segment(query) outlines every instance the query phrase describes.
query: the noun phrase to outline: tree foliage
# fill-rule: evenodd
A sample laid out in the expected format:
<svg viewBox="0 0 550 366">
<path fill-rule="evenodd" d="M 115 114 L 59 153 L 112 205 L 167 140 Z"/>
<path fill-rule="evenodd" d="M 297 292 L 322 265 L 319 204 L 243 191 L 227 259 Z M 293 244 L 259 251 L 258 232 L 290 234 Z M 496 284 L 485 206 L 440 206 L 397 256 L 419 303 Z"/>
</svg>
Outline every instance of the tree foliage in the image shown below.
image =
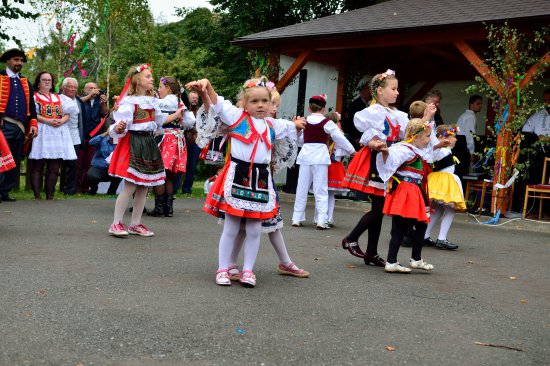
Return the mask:
<svg viewBox="0 0 550 366">
<path fill-rule="evenodd" d="M 496 127 L 492 129 L 494 139 L 499 135 L 504 137 L 505 151 L 496 149 L 495 156 L 501 157 L 511 153 L 511 161 L 505 162 L 508 175 L 513 167 L 521 171 L 525 169 L 528 164 L 522 163 L 522 159 L 518 159 L 514 154 L 519 151 L 519 142 L 522 137 L 520 130 L 523 124 L 530 115 L 543 108 L 539 95 L 534 95 L 533 88 L 535 82 L 548 67 L 548 63 L 540 63 L 541 57 L 550 50 L 549 46 L 546 40 L 549 34 L 549 27 L 526 34 L 522 33 L 506 24 L 500 26 L 488 25 L 488 31 L 489 51 L 485 54 L 484 62 L 488 69 L 488 75 L 498 82 L 492 86 L 487 80 L 480 76 L 476 76 L 476 83 L 465 90 L 470 94 L 477 93 L 486 95 L 492 102 L 492 106 L 495 111 L 495 120 L 488 124 Z M 548 145 L 546 141 L 541 141 L 523 150 L 520 154 L 529 154 L 542 145 Z M 531 67 L 538 63 L 538 68 L 528 83 L 522 86 L 522 81 L 527 75 Z M 515 135 L 520 136 L 515 139 L 509 138 Z"/>
<path fill-rule="evenodd" d="M 21 9 L 21 5 L 25 4 L 25 0 L 2 0 L 0 7 L 0 40 L 7 41 L 13 40 L 19 47 L 22 47 L 20 40 L 14 36 L 10 36 L 7 32 L 7 26 L 10 22 L 10 20 L 22 19 L 36 19 L 39 15 L 38 13 L 34 12 L 25 11 Z"/>
</svg>

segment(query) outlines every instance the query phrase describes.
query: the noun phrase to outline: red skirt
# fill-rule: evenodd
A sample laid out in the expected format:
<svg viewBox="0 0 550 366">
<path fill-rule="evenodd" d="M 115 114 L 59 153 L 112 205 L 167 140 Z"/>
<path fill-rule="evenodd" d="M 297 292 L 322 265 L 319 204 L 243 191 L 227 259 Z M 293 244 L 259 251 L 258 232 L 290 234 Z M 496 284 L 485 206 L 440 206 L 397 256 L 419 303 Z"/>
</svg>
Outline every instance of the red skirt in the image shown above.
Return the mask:
<svg viewBox="0 0 550 366">
<path fill-rule="evenodd" d="M 330 166 L 328 168 L 328 188 L 339 189 L 344 189 L 343 184 L 346 173 L 343 163 L 338 161 L 332 161 Z"/>
<path fill-rule="evenodd" d="M 187 154 L 187 150 L 185 141 L 182 130 L 172 129 L 166 129 L 164 132 L 164 136 L 162 141 L 159 146 L 165 169 L 174 173 L 180 172 L 184 173 L 186 172 Z"/>
<path fill-rule="evenodd" d="M 0 131 L 0 173 L 7 171 L 16 167 L 14 159 L 11 153 L 11 151 L 2 131 Z"/>
<path fill-rule="evenodd" d="M 353 157 L 348 166 L 347 172 L 346 172 L 343 184 L 343 188 L 346 188 L 362 192 L 379 196 L 384 196 L 384 190 L 370 185 L 369 186 L 371 169 L 371 149 L 365 146 Z"/>
<path fill-rule="evenodd" d="M 166 176 L 164 172 L 157 174 L 140 174 L 139 176 L 129 171 L 130 165 L 130 133 L 128 133 L 119 140 L 111 157 L 108 171 L 110 175 L 122 178 L 137 185 L 150 186 L 162 185 Z"/>
<path fill-rule="evenodd" d="M 407 182 L 401 182 L 397 187 L 393 193 L 387 193 L 385 200 L 383 211 L 384 215 L 397 215 L 402 217 L 415 219 L 420 222 L 429 223 L 429 206 L 427 207 L 419 185 Z M 392 184 L 396 184 L 396 182 L 392 182 Z"/>
<path fill-rule="evenodd" d="M 211 187 L 203 207 L 203 211 L 217 217 L 223 216 L 223 214 L 227 214 L 239 217 L 264 220 L 273 218 L 277 215 L 279 205 L 275 200 L 275 207 L 268 212 L 262 212 L 254 211 L 233 207 L 226 202 L 224 190 L 226 185 L 232 182 L 225 182 L 229 179 L 228 174 L 231 163 L 230 159 L 225 165 L 221 174 L 219 174 Z"/>
</svg>

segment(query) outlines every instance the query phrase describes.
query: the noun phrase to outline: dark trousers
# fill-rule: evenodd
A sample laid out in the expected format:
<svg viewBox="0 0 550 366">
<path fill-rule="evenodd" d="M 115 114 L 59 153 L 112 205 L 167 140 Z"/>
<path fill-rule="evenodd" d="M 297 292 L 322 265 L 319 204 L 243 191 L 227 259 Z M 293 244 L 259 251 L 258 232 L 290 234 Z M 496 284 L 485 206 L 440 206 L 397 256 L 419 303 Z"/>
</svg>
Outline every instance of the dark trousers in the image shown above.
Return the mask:
<svg viewBox="0 0 550 366">
<path fill-rule="evenodd" d="M 62 166 L 61 176 L 60 181 L 60 189 L 67 195 L 72 195 L 76 193 L 80 185 L 80 179 L 81 175 L 78 170 L 78 160 L 64 160 Z M 77 157 L 81 149 L 81 144 L 75 145 L 74 146 Z"/>
<path fill-rule="evenodd" d="M 95 147 L 89 145 L 89 140 L 85 140 L 81 147 L 81 148 L 77 155 L 77 165 L 76 169 L 80 174 L 79 178 L 80 182 L 80 192 L 84 193 L 88 192 L 89 186 L 87 175 L 87 171 L 89 170 L 95 151 Z"/>
<path fill-rule="evenodd" d="M 87 172 L 87 181 L 90 187 L 89 192 L 91 194 L 96 194 L 98 189 L 98 184 L 101 182 L 111 182 L 107 192 L 107 194 L 112 195 L 116 194 L 117 189 L 122 179 L 117 177 L 113 177 L 108 174 L 108 168 L 103 169 L 91 166 Z"/>
<path fill-rule="evenodd" d="M 0 127 L 6 139 L 14 159 L 16 166 L 20 167 L 22 155 L 22 149 L 24 141 L 24 135 L 20 128 L 15 124 L 7 122 L 3 122 L 5 123 Z M 0 195 L 2 199 L 6 199 L 9 193 L 12 189 L 19 178 L 18 174 L 20 170 L 17 167 L 0 174 Z"/>
<path fill-rule="evenodd" d="M 395 215 L 392 218 L 391 239 L 390 240 L 387 261 L 389 263 L 397 263 L 397 255 L 404 237 L 410 230 L 413 226 L 415 227 L 414 234 L 412 238 L 413 240 L 412 253 L 411 258 L 415 260 L 420 260 L 422 248 L 425 232 L 427 228 L 427 224 L 416 220 Z"/>
<path fill-rule="evenodd" d="M 191 193 L 195 175 L 196 171 L 196 167 L 199 157 L 201 150 L 196 143 L 189 143 L 187 146 L 188 150 L 186 171 L 185 176 L 182 187 L 182 193 Z M 174 187 L 174 192 L 178 191 Z"/>
</svg>

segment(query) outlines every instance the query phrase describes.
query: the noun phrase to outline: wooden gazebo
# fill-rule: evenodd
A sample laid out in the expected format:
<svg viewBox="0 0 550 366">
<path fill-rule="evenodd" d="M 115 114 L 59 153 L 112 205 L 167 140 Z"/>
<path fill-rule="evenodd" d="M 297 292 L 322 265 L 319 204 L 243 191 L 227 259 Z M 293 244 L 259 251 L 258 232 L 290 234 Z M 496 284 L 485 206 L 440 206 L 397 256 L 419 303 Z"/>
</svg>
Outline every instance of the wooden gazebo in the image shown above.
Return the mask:
<svg viewBox="0 0 550 366">
<path fill-rule="evenodd" d="M 550 25 L 550 0 L 544 0 L 465 0 L 461 1 L 447 0 L 392 0 L 375 5 L 294 25 L 283 27 L 241 37 L 232 42 L 236 45 L 248 48 L 268 49 L 275 54 L 291 56 L 296 59 L 278 81 L 277 88 L 283 91 L 309 60 L 337 67 L 338 71 L 338 83 L 336 101 L 336 110 L 343 111 L 345 81 L 352 60 L 364 60 L 363 73 L 372 75 L 388 68 L 398 70 L 400 85 L 422 82 L 423 86 L 408 101 L 401 101 L 402 106 L 420 98 L 439 81 L 472 80 L 474 76 L 481 75 L 492 85 L 498 87 L 499 82 L 489 73 L 480 56 L 487 48 L 487 30 L 485 24 L 501 24 L 505 22 L 522 31 L 534 30 Z M 534 72 L 542 65 L 550 63 L 550 52 L 542 56 L 540 61 L 532 67 L 522 81 L 521 85 L 526 85 L 531 79 Z M 508 143 L 510 136 L 498 136 L 497 147 Z"/>
</svg>

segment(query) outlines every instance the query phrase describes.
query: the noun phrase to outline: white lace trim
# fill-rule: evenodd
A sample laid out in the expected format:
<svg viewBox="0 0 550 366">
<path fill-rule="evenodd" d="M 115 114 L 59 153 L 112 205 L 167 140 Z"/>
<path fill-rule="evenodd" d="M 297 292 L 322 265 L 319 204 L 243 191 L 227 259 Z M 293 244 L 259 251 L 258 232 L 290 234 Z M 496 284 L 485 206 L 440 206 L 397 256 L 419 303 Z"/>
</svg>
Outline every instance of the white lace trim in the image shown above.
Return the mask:
<svg viewBox="0 0 550 366">
<path fill-rule="evenodd" d="M 269 212 L 273 210 L 276 206 L 276 200 L 275 193 L 272 181 L 271 173 L 269 171 L 268 184 L 269 196 L 269 200 L 267 203 L 255 202 L 240 199 L 232 196 L 231 193 L 232 184 L 234 179 L 236 163 L 231 161 L 224 184 L 224 197 L 226 201 L 231 207 L 242 210 L 257 212 Z"/>
</svg>

